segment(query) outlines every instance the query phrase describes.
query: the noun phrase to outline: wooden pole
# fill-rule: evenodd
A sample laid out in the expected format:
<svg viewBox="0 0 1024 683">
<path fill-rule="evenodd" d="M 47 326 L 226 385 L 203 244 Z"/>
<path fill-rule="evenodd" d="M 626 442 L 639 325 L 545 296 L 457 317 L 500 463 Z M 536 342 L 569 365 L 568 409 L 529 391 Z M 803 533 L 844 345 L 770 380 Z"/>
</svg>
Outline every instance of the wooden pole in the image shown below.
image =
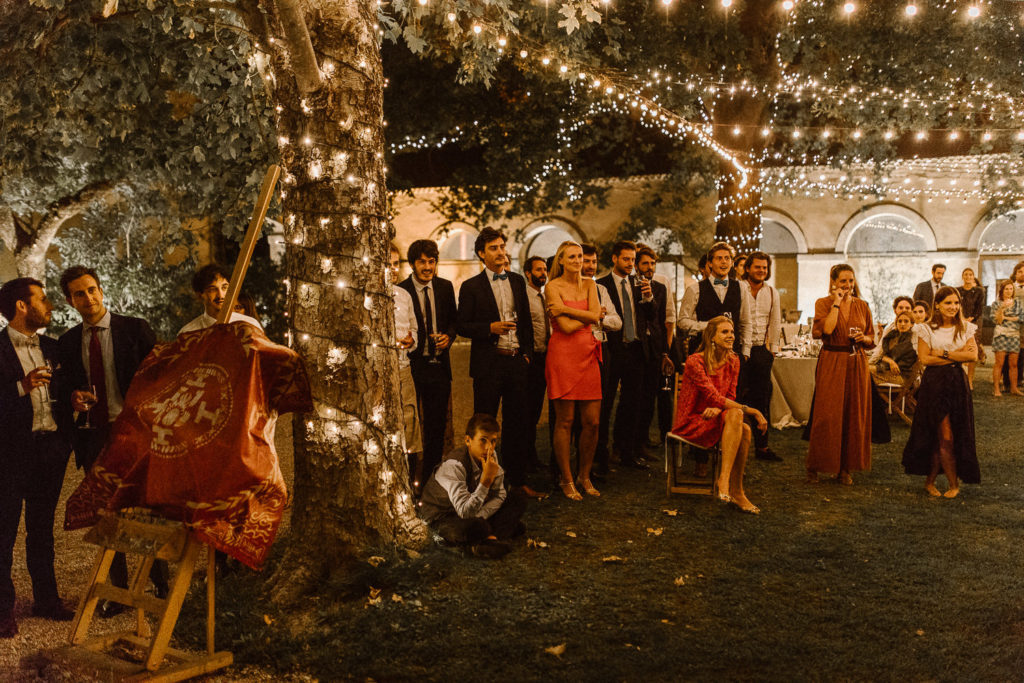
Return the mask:
<svg viewBox="0 0 1024 683">
<path fill-rule="evenodd" d="M 277 181 L 281 171 L 279 165 L 271 165 L 265 175 L 254 211 L 239 253 L 232 275 L 226 297 L 217 318 L 217 324 L 228 323 L 248 268 L 255 245 L 261 235 L 263 222 Z"/>
</svg>

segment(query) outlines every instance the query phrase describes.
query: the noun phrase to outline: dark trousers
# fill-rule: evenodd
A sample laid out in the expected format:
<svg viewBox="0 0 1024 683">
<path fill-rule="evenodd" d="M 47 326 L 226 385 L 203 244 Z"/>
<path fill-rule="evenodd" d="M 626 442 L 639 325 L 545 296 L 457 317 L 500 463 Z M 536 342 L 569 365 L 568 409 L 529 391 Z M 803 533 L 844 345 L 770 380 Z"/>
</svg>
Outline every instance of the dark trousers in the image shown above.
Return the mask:
<svg viewBox="0 0 1024 683">
<path fill-rule="evenodd" d="M 443 457 L 445 433 L 448 420 L 448 408 L 451 391 L 451 381 L 443 365 L 423 362 L 412 365 L 412 373 L 420 411 L 423 445 L 423 478 L 420 484 L 425 484 Z"/>
<path fill-rule="evenodd" d="M 744 363 L 740 386 L 742 391 L 739 401 L 760 411 L 770 425 L 770 404 L 772 393 L 771 375 L 774 356 L 765 345 L 752 346 L 749 359 Z M 756 420 L 748 418 L 753 434 L 753 440 L 755 448 L 764 450 L 768 447 L 768 435 L 767 430 L 763 433 L 756 427 Z"/>
<path fill-rule="evenodd" d="M 659 395 L 667 392 L 662 392 L 663 376 L 660 369 L 660 358 L 645 362 L 642 372 L 640 392 L 640 398 L 641 402 L 638 413 L 637 430 L 637 441 L 641 448 L 645 445 L 649 437 L 651 424 L 654 418 L 658 404 Z"/>
<path fill-rule="evenodd" d="M 539 460 L 536 447 L 537 427 L 545 402 L 546 394 L 546 379 L 545 374 L 546 352 L 535 352 L 532 360 L 527 369 L 527 386 L 526 445 L 528 462 L 535 462 Z"/>
<path fill-rule="evenodd" d="M 522 355 L 514 356 L 497 356 L 485 375 L 473 378 L 474 402 L 474 412 L 498 416 L 499 405 L 502 412 L 501 455 L 500 459 L 509 486 L 520 486 L 526 483 L 527 448 L 526 443 L 527 385 L 528 363 Z"/>
<path fill-rule="evenodd" d="M 60 496 L 67 462 L 70 452 L 66 442 L 53 431 L 32 436 L 30 442 L 16 452 L 0 456 L 0 616 L 12 612 L 15 600 L 15 592 L 11 574 L 15 541 L 24 504 L 26 535 L 26 563 L 32 582 L 33 598 L 36 605 L 45 606 L 53 605 L 59 598 L 54 569 L 54 539 L 53 530 L 56 506 Z"/>
<path fill-rule="evenodd" d="M 526 497 L 510 491 L 502 505 L 489 519 L 477 518 L 462 519 L 452 510 L 430 524 L 446 542 L 454 545 L 477 544 L 493 534 L 498 540 L 506 540 L 515 536 L 521 529 L 520 520 L 526 508 Z"/>
<path fill-rule="evenodd" d="M 640 341 L 618 346 L 613 351 L 606 376 L 602 376 L 604 383 L 602 390 L 601 417 L 598 437 L 597 452 L 601 457 L 596 460 L 599 465 L 606 466 L 608 458 L 608 437 L 613 403 L 618 392 L 618 403 L 615 414 L 614 433 L 614 444 L 621 457 L 628 460 L 637 458 L 641 453 L 642 444 L 638 442 L 638 427 L 644 359 Z"/>
</svg>

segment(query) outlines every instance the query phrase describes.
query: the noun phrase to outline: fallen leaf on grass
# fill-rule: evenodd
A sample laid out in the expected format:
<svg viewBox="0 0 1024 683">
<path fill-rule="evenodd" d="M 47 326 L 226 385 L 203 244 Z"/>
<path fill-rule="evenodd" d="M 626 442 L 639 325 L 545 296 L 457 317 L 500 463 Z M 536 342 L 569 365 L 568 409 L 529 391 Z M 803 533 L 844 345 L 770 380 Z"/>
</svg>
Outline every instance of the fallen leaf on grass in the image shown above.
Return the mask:
<svg viewBox="0 0 1024 683">
<path fill-rule="evenodd" d="M 674 579 L 674 585 L 679 586 L 684 586 L 685 582 L 684 578 L 681 576 Z"/>
<path fill-rule="evenodd" d="M 559 657 L 565 652 L 566 648 L 566 642 L 561 644 L 545 648 L 544 651 L 554 656 Z"/>
<path fill-rule="evenodd" d="M 663 528 L 654 528 L 648 527 L 646 530 L 648 534 L 656 536 L 660 536 L 663 532 Z"/>
<path fill-rule="evenodd" d="M 923 629 L 919 629 L 916 631 L 916 635 L 919 636 L 924 636 L 925 632 Z"/>
<path fill-rule="evenodd" d="M 530 548 L 547 548 L 548 544 L 545 542 L 532 539 L 527 539 L 527 546 Z"/>
<path fill-rule="evenodd" d="M 367 559 L 368 563 L 374 567 L 378 567 L 386 561 L 384 557 L 378 556 L 372 556 Z"/>
<path fill-rule="evenodd" d="M 668 619 L 661 619 L 661 623 L 668 625 L 674 625 L 674 622 L 673 622 Z"/>
<path fill-rule="evenodd" d="M 266 614 L 264 614 L 263 617 L 264 622 L 268 625 L 269 625 L 273 624 L 274 620 L 273 618 Z"/>
<path fill-rule="evenodd" d="M 664 509 L 663 511 L 666 515 L 671 516 L 677 516 L 678 514 L 678 510 L 676 509 L 668 510 L 670 509 Z"/>
<path fill-rule="evenodd" d="M 621 563 L 625 562 L 625 558 L 614 555 L 611 556 L 603 557 L 601 562 L 608 563 Z"/>
<path fill-rule="evenodd" d="M 577 534 L 576 533 L 571 531 L 567 531 L 566 534 L 568 537 L 573 538 L 577 538 Z"/>
<path fill-rule="evenodd" d="M 373 588 L 375 587 L 370 586 L 369 589 L 369 594 L 371 598 L 375 598 L 378 597 L 381 592 L 381 589 Z"/>
<path fill-rule="evenodd" d="M 399 603 L 403 603 L 403 597 L 397 594 L 392 594 L 391 599 L 394 602 Z"/>
<path fill-rule="evenodd" d="M 372 605 L 379 605 L 383 599 L 380 596 L 382 590 L 370 586 L 369 594 L 366 605 L 363 607 L 368 607 Z"/>
<path fill-rule="evenodd" d="M 405 550 L 407 555 L 410 559 L 417 559 L 421 557 L 421 553 L 417 551 L 410 548 Z"/>
</svg>

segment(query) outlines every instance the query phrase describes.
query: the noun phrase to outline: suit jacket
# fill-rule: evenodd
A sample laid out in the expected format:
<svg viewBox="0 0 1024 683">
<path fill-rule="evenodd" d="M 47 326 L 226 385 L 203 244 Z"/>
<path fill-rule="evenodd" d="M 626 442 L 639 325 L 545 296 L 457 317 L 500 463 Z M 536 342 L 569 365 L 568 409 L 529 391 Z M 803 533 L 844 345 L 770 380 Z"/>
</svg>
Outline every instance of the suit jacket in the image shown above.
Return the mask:
<svg viewBox="0 0 1024 683">
<path fill-rule="evenodd" d="M 0 333 L 0 414 L 3 424 L 3 435 L 0 439 L 0 464 L 7 458 L 19 453 L 24 453 L 32 448 L 32 434 L 33 412 L 30 395 L 18 396 L 17 383 L 24 378 L 25 374 L 10 337 L 9 330 L 5 327 Z M 57 341 L 39 334 L 40 349 L 44 357 L 52 362 L 55 369 L 59 364 Z M 50 393 L 60 390 L 60 373 L 56 371 L 49 387 Z M 54 419 L 58 426 L 58 430 L 65 434 L 60 428 L 60 423 L 54 410 Z M 2 471 L 0 476 L 6 476 Z"/>
<path fill-rule="evenodd" d="M 457 307 L 453 284 L 448 280 L 435 276 L 431 281 L 432 297 L 431 301 L 437 326 L 435 333 L 444 333 L 454 342 L 457 335 Z M 413 278 L 410 276 L 397 285 L 407 291 L 412 297 L 414 312 L 418 327 L 417 346 L 408 352 L 412 372 L 417 375 L 428 363 L 428 350 L 424 315 Z M 452 377 L 450 359 L 450 346 L 438 355 L 449 381 Z"/>
<path fill-rule="evenodd" d="M 634 274 L 628 277 L 632 291 L 637 323 L 636 331 L 638 339 L 642 344 L 645 357 L 649 359 L 654 352 L 660 357 L 666 342 L 665 315 L 665 298 L 667 291 L 664 286 L 652 281 L 652 291 L 656 299 L 649 302 L 642 301 L 642 295 Z M 596 281 L 606 288 L 618 314 L 623 315 L 620 293 L 616 286 L 611 272 Z M 617 353 L 624 347 L 623 336 L 626 322 L 623 318 L 623 328 L 617 331 L 608 331 L 608 343 L 613 353 Z M 652 334 L 654 325 L 660 325 L 661 330 L 659 335 Z M 661 300 L 658 299 L 657 291 L 661 291 Z M 654 285 L 659 285 L 659 290 Z"/>
<path fill-rule="evenodd" d="M 932 286 L 932 281 L 928 280 L 920 283 L 915 287 L 913 299 L 915 301 L 923 301 L 927 303 L 931 306 L 933 305 L 934 292 Z M 945 283 L 941 283 L 940 288 L 945 285 Z"/>
<path fill-rule="evenodd" d="M 459 294 L 457 331 L 459 335 L 471 339 L 470 376 L 475 378 L 486 375 L 498 356 L 497 350 L 498 336 L 491 333 L 489 324 L 500 321 L 499 309 L 490 283 L 491 271 L 484 269 L 481 273 L 465 281 L 461 286 Z M 525 280 L 521 275 L 509 271 L 508 280 L 512 291 L 517 318 L 516 330 L 520 352 L 531 362 L 533 354 L 533 327 Z"/>
<path fill-rule="evenodd" d="M 58 395 L 60 420 L 71 437 L 76 456 L 76 463 L 80 468 L 89 465 L 96 454 L 87 452 L 89 440 L 73 423 L 73 410 L 71 406 L 71 392 L 88 385 L 88 375 L 82 359 L 82 341 L 84 325 L 79 324 L 62 335 L 58 341 L 58 354 L 63 375 L 62 392 Z M 126 396 L 132 379 L 138 367 L 156 343 L 156 337 L 147 321 L 137 318 L 119 315 L 111 312 L 110 327 L 114 352 L 115 375 L 121 395 Z"/>
</svg>

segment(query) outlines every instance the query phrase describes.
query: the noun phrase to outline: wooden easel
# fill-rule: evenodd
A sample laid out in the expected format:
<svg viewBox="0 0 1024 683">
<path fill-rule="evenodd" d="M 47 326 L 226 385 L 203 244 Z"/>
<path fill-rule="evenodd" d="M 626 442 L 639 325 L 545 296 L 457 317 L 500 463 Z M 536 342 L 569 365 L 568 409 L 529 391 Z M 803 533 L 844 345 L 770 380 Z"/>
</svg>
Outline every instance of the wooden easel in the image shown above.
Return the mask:
<svg viewBox="0 0 1024 683">
<path fill-rule="evenodd" d="M 202 542 L 181 523 L 147 515 L 145 511 L 125 510 L 116 513 L 101 513 L 101 520 L 86 534 L 86 540 L 100 546 L 87 587 L 80 601 L 72 629 L 71 645 L 43 653 L 45 658 L 90 678 L 123 681 L 180 681 L 217 670 L 233 663 L 233 653 L 215 650 L 215 556 L 212 548 L 207 549 L 207 598 L 206 653 L 194 654 L 171 648 L 169 643 L 197 565 Z M 280 166 L 272 165 L 267 171 L 217 322 L 228 322 L 242 284 L 280 172 Z M 129 606 L 136 611 L 136 629 L 87 637 L 97 604 L 101 599 Z M 177 563 L 178 567 L 171 581 L 167 598 L 161 599 L 144 593 L 150 570 L 156 559 Z M 127 590 L 107 583 L 110 566 L 116 552 L 140 556 L 141 560 Z M 145 653 L 141 661 L 126 658 L 126 649 L 141 650 Z M 151 634 L 146 612 L 156 615 L 157 629 Z M 166 659 L 170 666 L 160 668 Z"/>
</svg>

